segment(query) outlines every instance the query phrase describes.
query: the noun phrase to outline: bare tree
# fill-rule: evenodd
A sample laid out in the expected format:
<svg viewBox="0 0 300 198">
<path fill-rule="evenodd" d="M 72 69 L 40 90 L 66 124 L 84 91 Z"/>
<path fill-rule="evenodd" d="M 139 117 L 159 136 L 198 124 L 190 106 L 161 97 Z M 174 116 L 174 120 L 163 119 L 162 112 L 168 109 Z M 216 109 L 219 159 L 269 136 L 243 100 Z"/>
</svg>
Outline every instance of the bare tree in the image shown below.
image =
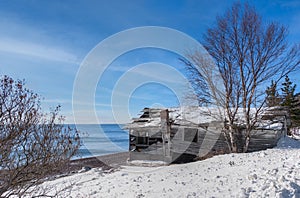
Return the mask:
<svg viewBox="0 0 300 198">
<path fill-rule="evenodd" d="M 59 106 L 48 114 L 42 113 L 40 105 L 40 99 L 39 95 L 26 88 L 24 81 L 19 80 L 15 81 L 7 75 L 0 79 L 0 170 L 0 197 L 8 197 L 12 195 L 23 196 L 31 187 L 40 183 L 44 178 L 53 174 L 57 173 L 67 166 L 70 160 L 76 153 L 80 145 L 80 141 L 78 131 L 67 126 L 63 125 L 64 118 L 59 115 Z"/>
<path fill-rule="evenodd" d="M 213 68 L 209 58 L 200 51 L 194 51 L 188 54 L 192 62 L 184 61 L 191 75 L 189 75 L 191 82 L 198 82 L 193 84 L 195 88 L 200 90 L 199 101 L 206 102 L 210 105 L 216 105 L 223 110 L 227 124 L 228 130 L 224 130 L 225 136 L 229 140 L 231 152 L 238 152 L 237 147 L 237 136 L 240 131 L 236 126 L 236 122 L 242 112 L 243 118 L 244 137 L 243 144 L 243 152 L 247 151 L 251 136 L 251 132 L 257 125 L 265 103 L 265 86 L 273 80 L 277 84 L 282 78 L 299 67 L 300 61 L 300 48 L 296 45 L 290 46 L 287 40 L 287 28 L 275 22 L 267 23 L 263 23 L 262 19 L 253 7 L 246 3 L 244 4 L 236 3 L 222 16 L 217 17 L 216 23 L 214 27 L 208 29 L 204 37 L 204 46 L 208 52 L 212 57 L 218 71 L 219 81 L 211 80 L 212 76 L 208 76 L 217 72 L 212 71 L 205 73 L 208 67 Z M 205 86 L 201 83 L 205 80 Z"/>
</svg>

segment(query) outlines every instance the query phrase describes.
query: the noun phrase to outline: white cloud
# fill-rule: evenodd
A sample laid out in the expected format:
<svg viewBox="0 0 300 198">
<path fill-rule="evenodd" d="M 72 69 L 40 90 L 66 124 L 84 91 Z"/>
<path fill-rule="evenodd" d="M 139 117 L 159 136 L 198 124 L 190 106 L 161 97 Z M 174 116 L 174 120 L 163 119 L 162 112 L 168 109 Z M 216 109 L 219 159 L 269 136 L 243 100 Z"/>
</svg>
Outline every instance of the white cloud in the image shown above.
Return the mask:
<svg viewBox="0 0 300 198">
<path fill-rule="evenodd" d="M 280 1 L 279 4 L 283 7 L 291 8 L 291 7 L 295 8 L 300 6 L 300 4 L 299 0 L 291 0 L 287 1 Z"/>
<path fill-rule="evenodd" d="M 15 16 L 10 14 L 4 13 L 0 13 L 0 51 L 10 53 L 53 61 L 68 63 L 74 63 L 79 64 L 79 58 L 75 54 L 71 52 L 72 48 L 68 47 L 62 38 L 55 35 L 55 28 L 51 29 L 45 29 L 39 26 L 35 26 L 32 24 L 28 24 Z"/>
<path fill-rule="evenodd" d="M 4 37 L 0 38 L 0 51 L 5 52 L 18 54 L 22 55 L 35 57 L 48 60 L 55 61 L 71 63 L 75 63 L 79 64 L 78 59 L 75 55 L 70 53 L 59 47 L 54 46 L 47 46 L 32 42 L 33 41 L 21 41 L 16 39 L 8 38 L 2 38 Z"/>
<path fill-rule="evenodd" d="M 122 65 L 114 65 L 116 64 L 109 66 L 108 69 L 109 73 L 110 71 L 117 72 L 122 72 L 122 73 L 127 71 L 131 68 L 130 67 Z"/>
<path fill-rule="evenodd" d="M 49 103 L 64 104 L 71 104 L 72 101 L 67 99 L 45 99 L 41 102 L 45 103 Z"/>
</svg>

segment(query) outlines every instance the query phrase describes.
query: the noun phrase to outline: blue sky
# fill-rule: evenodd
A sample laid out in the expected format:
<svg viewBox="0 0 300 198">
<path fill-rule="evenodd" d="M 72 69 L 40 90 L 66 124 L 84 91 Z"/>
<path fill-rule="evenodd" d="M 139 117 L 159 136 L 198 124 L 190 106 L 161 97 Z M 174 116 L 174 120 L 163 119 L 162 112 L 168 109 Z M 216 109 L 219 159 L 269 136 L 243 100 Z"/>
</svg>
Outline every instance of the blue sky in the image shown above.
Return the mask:
<svg viewBox="0 0 300 198">
<path fill-rule="evenodd" d="M 29 88 L 34 90 L 43 96 L 43 108 L 46 110 L 58 104 L 62 104 L 62 112 L 66 117 L 66 122 L 70 123 L 74 122 L 72 111 L 72 99 L 73 85 L 81 63 L 89 52 L 100 42 L 110 36 L 126 29 L 144 26 L 160 26 L 172 28 L 183 32 L 200 41 L 205 30 L 214 23 L 216 16 L 223 13 L 234 1 L 207 0 L 163 1 L 142 1 L 138 0 L 122 1 L 67 0 L 63 1 L 29 0 L 0 0 L 0 75 L 7 74 L 14 78 L 25 79 Z M 101 123 L 110 123 L 115 121 L 111 112 L 111 96 L 115 85 L 125 72 L 138 65 L 147 62 L 158 62 L 170 65 L 183 73 L 183 65 L 177 60 L 178 56 L 170 52 L 156 49 L 141 49 L 129 52 L 117 58 L 107 69 L 101 78 L 95 91 L 95 108 L 98 119 Z M 290 33 L 289 38 L 291 42 L 300 43 L 300 1 L 296 0 L 287 1 L 283 0 L 257 0 L 252 2 L 266 21 L 277 21 L 288 26 Z M 178 97 L 166 86 L 155 83 L 148 83 L 137 87 L 128 101 L 129 111 L 129 116 L 135 116 L 144 106 L 178 106 Z M 296 73 L 290 77 L 298 86 L 297 92 L 300 91 L 300 81 Z M 79 122 L 86 123 L 96 122 L 86 117 Z M 128 116 L 124 116 L 121 122 L 128 122 Z M 147 77 L 148 73 L 140 73 L 140 77 Z"/>
</svg>

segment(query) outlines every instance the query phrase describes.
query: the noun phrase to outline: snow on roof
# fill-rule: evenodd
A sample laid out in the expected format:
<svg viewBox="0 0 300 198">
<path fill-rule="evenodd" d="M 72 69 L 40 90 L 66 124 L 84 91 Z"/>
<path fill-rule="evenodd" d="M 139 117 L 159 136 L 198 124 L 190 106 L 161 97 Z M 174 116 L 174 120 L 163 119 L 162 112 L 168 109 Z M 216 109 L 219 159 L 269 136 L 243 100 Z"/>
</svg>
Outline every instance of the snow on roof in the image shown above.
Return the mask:
<svg viewBox="0 0 300 198">
<path fill-rule="evenodd" d="M 184 106 L 178 107 L 168 108 L 169 114 L 169 118 L 173 124 L 184 125 L 196 125 L 207 124 L 215 121 L 220 122 L 224 122 L 226 117 L 225 114 L 225 109 L 217 108 L 213 108 L 193 106 Z M 159 109 L 157 108 L 153 109 L 149 108 L 145 108 L 142 112 L 152 111 L 149 113 L 154 112 L 148 118 L 142 117 L 137 119 L 133 119 L 132 123 L 126 126 L 130 128 L 141 127 L 151 127 L 160 126 L 161 122 L 159 111 L 165 109 Z M 258 124 L 259 128 L 272 129 L 281 129 L 283 126 L 282 120 L 272 120 L 274 121 L 266 120 L 261 120 Z M 244 116 L 244 112 L 242 108 L 240 108 L 237 113 L 235 123 L 242 126 L 245 122 Z M 261 110 L 260 111 L 260 119 L 263 115 L 274 116 L 274 108 L 266 108 Z M 280 116 L 285 115 L 282 111 L 279 111 L 277 107 L 275 112 L 276 116 Z M 254 115 L 258 109 L 252 108 L 250 110 L 250 114 Z"/>
</svg>

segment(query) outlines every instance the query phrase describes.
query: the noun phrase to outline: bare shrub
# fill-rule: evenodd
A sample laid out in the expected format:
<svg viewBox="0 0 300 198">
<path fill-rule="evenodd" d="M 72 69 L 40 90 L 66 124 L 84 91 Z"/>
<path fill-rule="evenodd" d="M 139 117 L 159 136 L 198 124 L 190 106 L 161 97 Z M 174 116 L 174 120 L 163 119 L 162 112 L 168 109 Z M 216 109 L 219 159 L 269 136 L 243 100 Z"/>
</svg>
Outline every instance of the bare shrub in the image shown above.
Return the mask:
<svg viewBox="0 0 300 198">
<path fill-rule="evenodd" d="M 70 160 L 76 153 L 80 145 L 80 141 L 78 131 L 67 126 L 63 125 L 64 117 L 59 115 L 60 106 L 57 107 L 48 114 L 43 113 L 40 106 L 40 99 L 39 95 L 26 88 L 24 81 L 19 80 L 15 81 L 7 75 L 0 79 L 0 170 L 0 197 L 7 197 L 14 195 L 21 196 L 33 186 L 40 183 L 46 177 L 59 172 L 68 165 Z"/>
</svg>

